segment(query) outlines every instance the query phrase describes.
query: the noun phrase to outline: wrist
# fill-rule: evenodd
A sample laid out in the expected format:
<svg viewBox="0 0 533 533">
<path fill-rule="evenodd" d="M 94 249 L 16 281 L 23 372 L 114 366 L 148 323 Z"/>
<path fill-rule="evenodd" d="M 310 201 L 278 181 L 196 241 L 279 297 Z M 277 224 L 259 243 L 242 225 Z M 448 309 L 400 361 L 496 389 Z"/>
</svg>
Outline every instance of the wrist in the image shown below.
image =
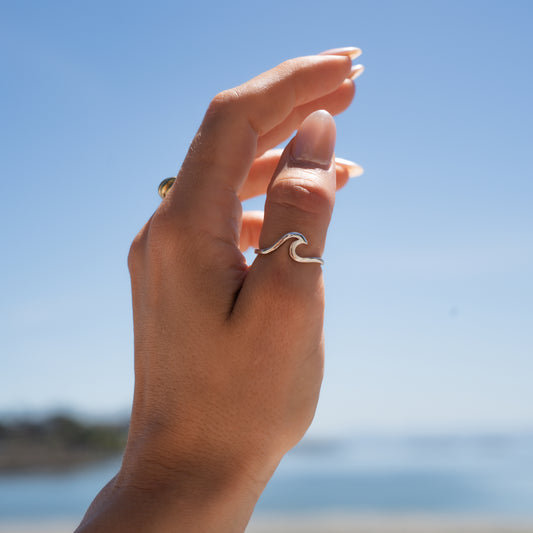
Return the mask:
<svg viewBox="0 0 533 533">
<path fill-rule="evenodd" d="M 141 477 L 121 471 L 115 480 L 115 489 L 119 501 L 127 502 L 127 507 L 137 509 L 145 524 L 139 531 L 171 531 L 176 524 L 180 524 L 180 530 L 191 532 L 200 531 L 204 532 L 233 533 L 244 531 L 267 481 L 261 482 L 240 472 L 204 465 L 188 464 L 162 472 L 159 466 L 151 470 L 153 476 L 149 480 L 145 472 Z"/>
<path fill-rule="evenodd" d="M 275 469 L 279 461 L 266 462 L 262 465 L 250 465 L 242 461 L 238 462 L 226 457 L 224 461 L 202 458 L 183 457 L 162 463 L 160 456 L 137 453 L 133 454 L 126 453 L 121 470 L 97 497 L 83 521 L 77 533 L 92 533 L 114 531 L 127 531 L 131 533 L 146 531 L 160 532 L 174 530 L 178 523 L 181 530 L 189 533 L 198 532 L 234 533 L 244 531 L 259 497 Z"/>
</svg>

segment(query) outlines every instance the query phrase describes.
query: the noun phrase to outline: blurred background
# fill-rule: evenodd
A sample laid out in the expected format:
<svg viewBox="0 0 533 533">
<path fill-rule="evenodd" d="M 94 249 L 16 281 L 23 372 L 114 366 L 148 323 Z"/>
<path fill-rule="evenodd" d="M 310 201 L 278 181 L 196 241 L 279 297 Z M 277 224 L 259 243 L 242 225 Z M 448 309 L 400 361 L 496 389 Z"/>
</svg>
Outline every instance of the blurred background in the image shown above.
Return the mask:
<svg viewBox="0 0 533 533">
<path fill-rule="evenodd" d="M 326 372 L 318 413 L 306 438 L 285 458 L 257 506 L 249 531 L 440 531 L 468 531 L 533 530 L 533 144 L 532 3 L 528 1 L 319 1 L 219 2 L 150 1 L 32 2 L 0 2 L 0 186 L 2 241 L 0 271 L 0 531 L 68 531 L 78 523 L 94 495 L 117 471 L 126 433 L 133 387 L 132 322 L 126 258 L 131 240 L 158 205 L 157 184 L 176 173 L 211 98 L 221 90 L 235 86 L 289 58 L 340 46 L 361 46 L 364 67 L 353 105 L 338 120 L 337 155 L 357 161 L 366 171 L 339 193 L 326 249 Z M 259 209 L 263 198 L 247 205 Z"/>
</svg>

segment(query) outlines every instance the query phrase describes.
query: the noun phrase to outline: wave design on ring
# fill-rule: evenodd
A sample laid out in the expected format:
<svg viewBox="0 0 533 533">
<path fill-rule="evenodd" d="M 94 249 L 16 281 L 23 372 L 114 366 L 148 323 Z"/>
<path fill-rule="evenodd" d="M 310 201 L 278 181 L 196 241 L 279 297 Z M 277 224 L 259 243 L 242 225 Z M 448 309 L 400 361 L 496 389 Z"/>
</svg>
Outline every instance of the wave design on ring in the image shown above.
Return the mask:
<svg viewBox="0 0 533 533">
<path fill-rule="evenodd" d="M 320 257 L 302 257 L 297 254 L 296 248 L 301 245 L 307 245 L 308 242 L 304 235 L 298 232 L 289 232 L 280 238 L 275 244 L 270 247 L 262 249 L 255 249 L 255 254 L 265 255 L 275 251 L 287 241 L 291 239 L 294 239 L 289 248 L 289 255 L 294 261 L 302 263 L 316 263 L 324 266 L 324 260 Z"/>
</svg>

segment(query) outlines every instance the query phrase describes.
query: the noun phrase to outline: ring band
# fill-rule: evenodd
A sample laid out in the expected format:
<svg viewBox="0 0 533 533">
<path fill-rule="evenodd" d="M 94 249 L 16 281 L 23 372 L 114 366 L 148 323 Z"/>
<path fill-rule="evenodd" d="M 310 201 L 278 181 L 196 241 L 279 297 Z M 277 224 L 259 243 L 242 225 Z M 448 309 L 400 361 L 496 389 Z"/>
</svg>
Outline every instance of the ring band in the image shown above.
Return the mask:
<svg viewBox="0 0 533 533">
<path fill-rule="evenodd" d="M 296 239 L 290 244 L 289 251 L 289 255 L 294 261 L 302 263 L 317 263 L 324 266 L 324 260 L 320 257 L 302 257 L 297 254 L 296 249 L 301 244 L 307 245 L 308 241 L 303 234 L 296 232 L 289 232 L 280 238 L 275 244 L 270 247 L 262 249 L 255 249 L 255 254 L 264 255 L 274 252 L 289 239 Z"/>
<path fill-rule="evenodd" d="M 158 188 L 158 192 L 161 198 L 164 199 L 168 193 L 170 189 L 174 183 L 176 179 L 175 177 L 170 177 L 165 179 L 160 183 Z"/>
</svg>

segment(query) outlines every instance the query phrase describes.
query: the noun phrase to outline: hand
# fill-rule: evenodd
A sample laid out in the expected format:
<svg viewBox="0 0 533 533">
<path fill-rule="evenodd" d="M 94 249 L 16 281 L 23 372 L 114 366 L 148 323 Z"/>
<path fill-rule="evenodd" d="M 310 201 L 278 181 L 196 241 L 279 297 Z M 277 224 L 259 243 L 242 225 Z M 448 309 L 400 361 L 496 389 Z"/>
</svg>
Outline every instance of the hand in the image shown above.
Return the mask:
<svg viewBox="0 0 533 533">
<path fill-rule="evenodd" d="M 350 58 L 345 55 L 319 55 L 290 60 L 240 86 L 217 95 L 211 103 L 176 180 L 166 198 L 133 242 L 129 258 L 133 299 L 136 383 L 129 439 L 121 471 L 94 502 L 79 531 L 166 531 L 177 526 L 180 531 L 243 531 L 258 498 L 284 454 L 302 438 L 314 416 L 323 374 L 323 279 L 320 265 L 296 263 L 289 258 L 286 245 L 272 254 L 258 257 L 249 267 L 240 251 L 250 246 L 268 247 L 289 231 L 303 232 L 310 244 L 297 249 L 302 256 L 322 256 L 337 186 L 346 182 L 351 166 L 334 164 L 335 124 L 330 114 L 341 113 L 350 103 L 354 94 Z M 242 212 L 241 200 L 267 192 L 265 214 Z M 267 151 L 287 138 L 299 126 L 299 132 L 282 153 Z"/>
</svg>

